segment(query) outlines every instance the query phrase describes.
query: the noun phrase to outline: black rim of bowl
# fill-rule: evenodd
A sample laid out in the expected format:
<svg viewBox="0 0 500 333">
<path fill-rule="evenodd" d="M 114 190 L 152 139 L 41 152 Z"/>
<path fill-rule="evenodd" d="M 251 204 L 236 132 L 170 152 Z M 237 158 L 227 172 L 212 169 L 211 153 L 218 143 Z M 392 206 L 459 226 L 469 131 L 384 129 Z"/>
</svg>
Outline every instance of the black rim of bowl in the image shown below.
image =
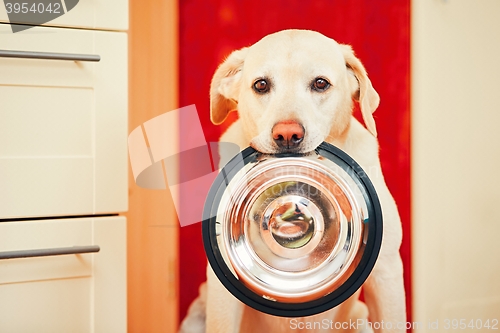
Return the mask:
<svg viewBox="0 0 500 333">
<path fill-rule="evenodd" d="M 216 213 L 226 186 L 243 166 L 256 160 L 260 153 L 249 147 L 242 151 L 239 158 L 234 158 L 224 167 L 216 178 L 209 191 L 204 208 L 202 226 L 202 232 L 204 247 L 209 263 L 217 277 L 229 292 L 243 303 L 259 311 L 272 315 L 284 317 L 302 317 L 317 314 L 330 309 L 342 303 L 356 292 L 366 280 L 374 266 L 380 250 L 382 239 L 382 213 L 379 200 L 372 183 L 358 163 L 342 150 L 324 141 L 315 151 L 320 155 L 330 160 L 338 165 L 348 173 L 358 186 L 364 197 L 368 210 L 369 219 L 364 222 L 368 227 L 368 235 L 364 252 L 358 265 L 352 274 L 340 287 L 329 294 L 318 299 L 302 303 L 287 303 L 268 300 L 254 293 L 235 277 L 227 266 L 220 253 L 215 233 L 216 219 Z"/>
</svg>

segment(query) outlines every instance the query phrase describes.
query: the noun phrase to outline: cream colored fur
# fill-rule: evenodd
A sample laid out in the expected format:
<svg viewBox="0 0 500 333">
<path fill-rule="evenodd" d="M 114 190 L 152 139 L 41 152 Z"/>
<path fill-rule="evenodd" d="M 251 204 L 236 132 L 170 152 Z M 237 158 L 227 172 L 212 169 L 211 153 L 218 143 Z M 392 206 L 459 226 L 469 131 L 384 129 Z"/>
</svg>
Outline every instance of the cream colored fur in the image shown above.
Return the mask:
<svg viewBox="0 0 500 333">
<path fill-rule="evenodd" d="M 402 263 L 399 253 L 402 236 L 402 229 L 396 205 L 385 183 L 381 170 L 378 154 L 377 132 L 372 114 L 378 106 L 379 98 L 370 81 L 362 64 L 355 56 L 350 46 L 340 44 L 316 32 L 300 30 L 286 30 L 267 36 L 252 46 L 233 52 L 219 67 L 213 77 L 211 89 L 211 120 L 217 124 L 223 122 L 229 112 L 237 110 L 239 118 L 223 135 L 220 140 L 224 142 L 234 142 L 243 148 L 249 145 L 262 152 L 275 153 L 278 149 L 272 138 L 271 132 L 273 125 L 280 121 L 291 120 L 299 122 L 305 128 L 305 137 L 300 146 L 300 152 L 312 151 L 324 140 L 342 149 L 357 161 L 369 176 L 375 187 L 382 206 L 384 222 L 384 232 L 382 246 L 376 265 L 363 287 L 366 304 L 358 300 L 359 292 L 334 309 L 299 321 L 309 322 L 327 319 L 337 322 L 370 318 L 371 321 L 387 328 L 390 322 L 393 329 L 373 329 L 377 332 L 406 332 L 395 327 L 399 323 L 404 325 L 406 318 Z M 292 332 L 331 332 L 331 330 L 306 330 L 294 329 L 290 318 L 273 317 L 249 308 L 231 295 L 221 284 L 209 266 L 206 285 L 202 285 L 200 296 L 192 305 L 180 329 L 181 333 L 230 333 L 271 332 L 275 333 Z M 252 88 L 254 81 L 265 76 L 272 83 L 270 92 L 262 95 L 256 93 Z M 332 86 L 322 93 L 310 89 L 311 83 L 317 77 L 326 78 Z M 366 128 L 352 116 L 353 99 L 359 102 Z M 370 327 L 353 330 L 347 329 L 340 332 L 372 332 Z"/>
</svg>

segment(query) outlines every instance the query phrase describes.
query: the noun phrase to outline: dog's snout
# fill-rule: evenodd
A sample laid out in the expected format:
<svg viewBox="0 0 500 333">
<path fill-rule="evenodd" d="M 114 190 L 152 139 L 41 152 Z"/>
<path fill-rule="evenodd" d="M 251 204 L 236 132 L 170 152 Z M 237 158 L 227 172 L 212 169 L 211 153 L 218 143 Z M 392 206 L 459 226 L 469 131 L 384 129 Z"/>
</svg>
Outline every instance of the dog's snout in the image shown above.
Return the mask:
<svg viewBox="0 0 500 333">
<path fill-rule="evenodd" d="M 300 124 L 294 121 L 286 121 L 282 122 L 279 122 L 273 126 L 272 131 L 272 136 L 274 141 L 280 148 L 289 149 L 296 148 L 303 141 L 305 133 L 304 127 Z"/>
</svg>

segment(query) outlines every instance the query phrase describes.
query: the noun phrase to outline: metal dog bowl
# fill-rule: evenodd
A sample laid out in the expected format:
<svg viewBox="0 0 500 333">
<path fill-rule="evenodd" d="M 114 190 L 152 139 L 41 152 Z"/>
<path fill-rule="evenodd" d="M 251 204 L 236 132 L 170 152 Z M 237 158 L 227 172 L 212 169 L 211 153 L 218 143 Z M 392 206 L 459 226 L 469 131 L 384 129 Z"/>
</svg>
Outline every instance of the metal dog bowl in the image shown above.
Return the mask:
<svg viewBox="0 0 500 333">
<path fill-rule="evenodd" d="M 218 278 L 233 295 L 246 304 L 260 311 L 273 315 L 291 317 L 313 315 L 330 309 L 344 301 L 359 289 L 373 268 L 381 245 L 382 233 L 382 216 L 379 201 L 372 184 L 359 165 L 342 150 L 323 142 L 314 152 L 304 155 L 270 155 L 262 154 L 249 147 L 234 158 L 222 169 L 212 186 L 205 203 L 202 229 L 205 250 L 210 264 Z"/>
</svg>

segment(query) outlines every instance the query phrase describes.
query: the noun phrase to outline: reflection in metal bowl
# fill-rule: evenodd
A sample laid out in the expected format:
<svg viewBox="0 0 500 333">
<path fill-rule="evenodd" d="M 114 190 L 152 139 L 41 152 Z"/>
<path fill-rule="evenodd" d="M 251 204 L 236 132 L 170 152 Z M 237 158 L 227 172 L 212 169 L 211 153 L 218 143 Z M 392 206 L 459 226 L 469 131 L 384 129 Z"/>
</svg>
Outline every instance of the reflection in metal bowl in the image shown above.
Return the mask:
<svg viewBox="0 0 500 333">
<path fill-rule="evenodd" d="M 366 278 L 374 265 L 381 244 L 382 226 L 380 206 L 372 185 L 360 168 L 349 156 L 333 146 L 323 143 L 316 151 L 308 155 L 292 156 L 278 156 L 261 154 L 250 148 L 242 152 L 244 163 L 236 164 L 230 162 L 223 170 L 215 182 L 207 199 L 203 227 L 205 248 L 209 261 L 220 280 L 234 295 L 247 304 L 267 313 L 285 316 L 308 315 L 324 311 L 342 302 L 359 288 Z"/>
</svg>

